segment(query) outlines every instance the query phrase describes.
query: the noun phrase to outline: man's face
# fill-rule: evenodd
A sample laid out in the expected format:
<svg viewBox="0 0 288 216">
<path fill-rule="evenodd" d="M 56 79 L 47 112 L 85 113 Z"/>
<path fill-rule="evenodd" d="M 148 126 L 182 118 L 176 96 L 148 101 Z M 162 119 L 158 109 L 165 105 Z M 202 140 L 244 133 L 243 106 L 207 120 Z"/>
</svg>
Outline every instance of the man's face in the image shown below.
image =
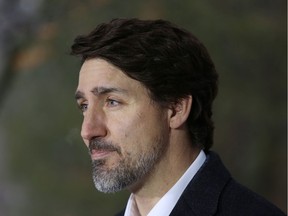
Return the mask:
<svg viewBox="0 0 288 216">
<path fill-rule="evenodd" d="M 79 75 L 79 84 L 76 93 L 77 102 L 83 113 L 83 121 L 81 135 L 91 155 L 93 170 L 93 178 L 95 186 L 99 191 L 106 192 L 115 192 L 127 187 L 134 188 L 139 186 L 153 169 L 163 155 L 168 144 L 169 134 L 169 125 L 167 115 L 167 109 L 161 108 L 154 103 L 150 98 L 147 89 L 139 82 L 126 76 L 122 71 L 102 59 L 92 59 L 84 62 Z"/>
</svg>

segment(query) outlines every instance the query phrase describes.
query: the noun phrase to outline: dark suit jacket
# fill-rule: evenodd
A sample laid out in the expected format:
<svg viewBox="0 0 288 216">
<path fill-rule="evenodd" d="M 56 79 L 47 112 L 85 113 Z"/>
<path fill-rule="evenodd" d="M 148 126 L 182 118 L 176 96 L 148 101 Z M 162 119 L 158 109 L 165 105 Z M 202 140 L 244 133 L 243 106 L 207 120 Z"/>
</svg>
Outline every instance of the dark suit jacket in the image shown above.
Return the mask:
<svg viewBox="0 0 288 216">
<path fill-rule="evenodd" d="M 218 155 L 213 152 L 207 152 L 207 159 L 186 188 L 170 214 L 170 216 L 284 216 L 285 214 L 266 200 L 235 181 L 222 163 Z M 116 215 L 119 216 L 124 215 L 124 210 Z"/>
</svg>

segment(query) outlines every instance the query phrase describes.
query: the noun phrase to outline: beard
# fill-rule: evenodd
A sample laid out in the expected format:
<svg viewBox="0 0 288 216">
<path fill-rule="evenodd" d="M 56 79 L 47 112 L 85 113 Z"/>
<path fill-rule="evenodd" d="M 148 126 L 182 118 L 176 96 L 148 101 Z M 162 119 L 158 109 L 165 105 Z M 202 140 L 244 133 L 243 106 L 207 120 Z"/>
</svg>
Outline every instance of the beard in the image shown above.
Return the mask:
<svg viewBox="0 0 288 216">
<path fill-rule="evenodd" d="M 121 149 L 117 145 L 99 140 L 96 139 L 91 141 L 89 145 L 90 152 L 94 149 L 103 149 L 117 152 L 121 158 L 115 167 L 111 168 L 105 167 L 106 159 L 92 160 L 92 171 L 93 181 L 96 188 L 98 190 L 105 193 L 110 193 L 117 192 L 126 188 L 143 179 L 155 166 L 163 154 L 165 150 L 165 145 L 162 137 L 155 138 L 153 143 L 150 143 L 150 148 L 144 152 L 140 151 L 134 154 L 129 154 L 125 157 L 122 156 Z"/>
</svg>

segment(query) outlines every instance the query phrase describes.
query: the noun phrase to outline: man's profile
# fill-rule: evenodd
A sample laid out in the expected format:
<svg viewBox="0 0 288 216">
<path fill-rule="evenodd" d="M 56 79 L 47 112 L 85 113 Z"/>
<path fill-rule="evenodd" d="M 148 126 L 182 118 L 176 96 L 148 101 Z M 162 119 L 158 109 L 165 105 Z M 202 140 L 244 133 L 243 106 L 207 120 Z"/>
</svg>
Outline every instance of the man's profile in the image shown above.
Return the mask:
<svg viewBox="0 0 288 216">
<path fill-rule="evenodd" d="M 251 191 L 237 183 L 225 168 L 217 154 L 209 150 L 213 143 L 213 136 L 212 105 L 217 93 L 218 75 L 206 48 L 193 34 L 166 21 L 162 20 L 115 19 L 107 23 L 100 24 L 92 32 L 87 35 L 77 37 L 72 46 L 72 54 L 81 57 L 83 62 L 79 75 L 79 81 L 75 96 L 79 107 L 83 114 L 83 120 L 81 135 L 91 155 L 94 184 L 99 191 L 107 193 L 128 189 L 131 193 L 126 207 L 119 215 L 131 216 L 146 215 L 152 216 L 169 215 L 246 215 L 285 215 L 279 209 Z"/>
</svg>

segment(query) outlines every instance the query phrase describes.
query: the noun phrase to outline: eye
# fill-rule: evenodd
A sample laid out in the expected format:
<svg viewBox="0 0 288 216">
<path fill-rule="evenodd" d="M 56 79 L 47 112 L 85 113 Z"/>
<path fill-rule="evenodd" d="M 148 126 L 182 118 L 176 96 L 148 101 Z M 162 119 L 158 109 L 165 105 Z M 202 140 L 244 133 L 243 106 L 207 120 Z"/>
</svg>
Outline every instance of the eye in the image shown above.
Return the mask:
<svg viewBox="0 0 288 216">
<path fill-rule="evenodd" d="M 87 110 L 88 106 L 88 104 L 86 104 L 82 103 L 84 104 L 79 104 L 78 106 L 81 111 L 81 112 L 85 112 Z"/>
<path fill-rule="evenodd" d="M 107 102 L 107 106 L 112 107 L 118 106 L 120 103 L 119 101 L 112 99 L 107 99 L 106 104 Z"/>
</svg>

